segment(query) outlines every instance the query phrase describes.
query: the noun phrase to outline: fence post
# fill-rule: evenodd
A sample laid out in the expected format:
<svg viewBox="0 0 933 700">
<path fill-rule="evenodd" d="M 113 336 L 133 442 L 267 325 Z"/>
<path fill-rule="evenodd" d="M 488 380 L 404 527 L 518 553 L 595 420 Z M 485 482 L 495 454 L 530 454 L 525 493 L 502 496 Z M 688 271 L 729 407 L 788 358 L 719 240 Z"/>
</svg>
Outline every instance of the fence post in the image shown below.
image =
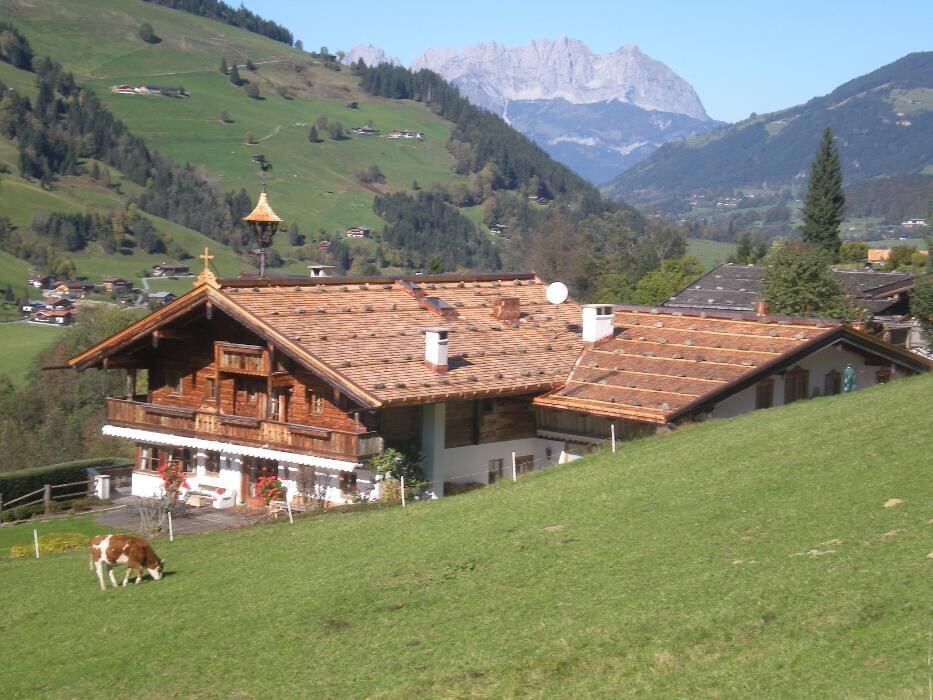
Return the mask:
<svg viewBox="0 0 933 700">
<path fill-rule="evenodd" d="M 612 453 L 616 453 L 616 441 L 615 426 L 612 422 L 610 426 L 611 428 L 611 449 Z"/>
<path fill-rule="evenodd" d="M 513 482 L 517 482 L 516 463 L 516 454 L 514 451 L 511 453 L 512 469 L 512 478 Z"/>
<path fill-rule="evenodd" d="M 287 491 L 285 497 L 287 512 L 290 524 L 293 524 L 293 516 L 289 501 Z"/>
<path fill-rule="evenodd" d="M 35 552 L 35 558 L 39 560 L 39 547 L 37 529 L 33 529 L 34 548 Z"/>
<path fill-rule="evenodd" d="M 45 484 L 44 487 L 43 498 L 44 508 L 44 512 L 47 516 L 50 512 L 51 490 L 51 484 Z"/>
<path fill-rule="evenodd" d="M 174 542 L 173 520 L 171 510 L 167 514 L 168 518 L 169 534 L 170 542 Z"/>
<path fill-rule="evenodd" d="M 404 475 L 401 475 L 400 479 L 401 485 L 400 487 L 401 491 L 401 500 L 403 509 L 406 505 L 405 492 L 405 484 Z"/>
</svg>

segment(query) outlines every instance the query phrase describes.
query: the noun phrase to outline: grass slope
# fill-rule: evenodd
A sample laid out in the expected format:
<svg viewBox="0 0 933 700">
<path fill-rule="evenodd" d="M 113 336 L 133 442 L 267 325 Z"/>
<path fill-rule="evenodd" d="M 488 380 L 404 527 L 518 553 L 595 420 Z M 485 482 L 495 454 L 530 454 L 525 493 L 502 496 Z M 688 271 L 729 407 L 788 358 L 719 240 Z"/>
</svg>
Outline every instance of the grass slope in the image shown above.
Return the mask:
<svg viewBox="0 0 933 700">
<path fill-rule="evenodd" d="M 737 244 L 696 238 L 687 238 L 687 253 L 696 257 L 700 260 L 705 269 L 709 270 L 718 265 L 726 262 L 737 251 Z"/>
<path fill-rule="evenodd" d="M 275 166 L 269 183 L 276 211 L 289 222 L 296 221 L 304 232 L 343 230 L 352 225 L 382 226 L 372 210 L 374 191 L 407 189 L 415 179 L 423 186 L 459 178 L 450 171 L 454 162 L 445 145 L 452 126 L 420 104 L 373 97 L 361 91 L 349 70 L 331 71 L 296 49 L 234 27 L 151 4 L 121 0 L 70 0 L 66 3 L 24 3 L 0 0 L 0 13 L 21 28 L 39 56 L 47 53 L 74 71 L 99 94 L 110 109 L 151 146 L 182 162 L 201 163 L 221 178 L 224 190 L 246 187 L 250 192 L 258 191 L 257 171 L 248 156 L 262 152 Z M 352 129 L 370 119 L 383 134 L 399 127 L 424 132 L 425 142 L 357 136 L 335 143 L 322 131 L 323 143 L 308 143 L 308 129 L 321 114 Z M 121 83 L 184 86 L 190 97 L 183 99 L 109 93 L 111 85 Z M 222 58 L 240 65 L 240 77 L 256 83 L 265 99 L 254 101 L 217 71 Z M 353 173 L 375 164 L 386 174 L 388 184 L 377 188 L 363 187 Z M 163 41 L 155 45 L 144 44 L 136 35 L 140 23 L 149 22 Z M 259 67 L 254 73 L 242 67 L 248 57 Z M 293 99 L 283 99 L 276 90 L 287 86 Z M 234 124 L 220 123 L 220 111 L 226 111 Z M 259 142 L 253 145 L 243 143 L 247 130 Z M 348 100 L 359 101 L 358 111 L 344 108 Z M 283 236 L 276 244 L 286 249 Z M 295 62 L 304 64 L 299 74 Z"/>
<path fill-rule="evenodd" d="M 0 346 L 3 350 L 0 354 L 0 376 L 6 376 L 15 384 L 23 383 L 34 367 L 39 353 L 63 338 L 64 329 L 57 327 L 15 322 L 0 324 Z"/>
<path fill-rule="evenodd" d="M 16 656 L 0 670 L 0 686 L 7 697 L 98 697 L 129 693 L 145 696 L 484 697 L 925 697 L 928 675 L 930 533 L 929 464 L 933 376 L 700 425 L 626 445 L 615 455 L 606 454 L 447 500 L 361 514 L 333 514 L 296 522 L 155 543 L 172 573 L 164 581 L 101 593 L 87 571 L 84 552 L 0 563 L 0 626 L 16 644 Z M 882 506 L 890 497 L 904 500 L 897 508 Z"/>
</svg>

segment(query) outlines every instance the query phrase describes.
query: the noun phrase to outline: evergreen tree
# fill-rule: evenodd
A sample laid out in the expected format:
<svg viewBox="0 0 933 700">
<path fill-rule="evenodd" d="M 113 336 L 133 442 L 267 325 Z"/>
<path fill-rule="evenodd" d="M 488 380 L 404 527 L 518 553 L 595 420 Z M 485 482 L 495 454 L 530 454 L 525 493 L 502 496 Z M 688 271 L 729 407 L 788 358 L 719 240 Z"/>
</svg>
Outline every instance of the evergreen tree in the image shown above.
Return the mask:
<svg viewBox="0 0 933 700">
<path fill-rule="evenodd" d="M 804 223 L 801 230 L 802 238 L 805 243 L 819 247 L 828 253 L 834 261 L 837 257 L 840 245 L 839 229 L 842 221 L 845 202 L 842 173 L 837 150 L 831 130 L 828 126 L 823 134 L 823 138 L 811 168 L 809 187 L 803 210 Z"/>
<path fill-rule="evenodd" d="M 229 73 L 229 81 L 232 85 L 236 86 L 240 86 L 243 82 L 239 74 L 237 66 L 235 64 L 231 66 Z"/>
<path fill-rule="evenodd" d="M 321 140 L 318 133 L 317 128 L 313 125 L 309 128 L 308 138 L 309 142 L 314 143 L 319 143 Z"/>
<path fill-rule="evenodd" d="M 848 314 L 841 284 L 832 277 L 826 251 L 818 247 L 784 243 L 775 246 L 765 260 L 767 267 L 762 282 L 762 297 L 769 300 L 772 313 L 809 317 L 846 318 Z"/>
<path fill-rule="evenodd" d="M 220 62 L 219 72 L 223 74 L 223 75 L 227 75 L 228 71 L 228 66 L 225 57 L 222 57 L 221 64 Z"/>
</svg>

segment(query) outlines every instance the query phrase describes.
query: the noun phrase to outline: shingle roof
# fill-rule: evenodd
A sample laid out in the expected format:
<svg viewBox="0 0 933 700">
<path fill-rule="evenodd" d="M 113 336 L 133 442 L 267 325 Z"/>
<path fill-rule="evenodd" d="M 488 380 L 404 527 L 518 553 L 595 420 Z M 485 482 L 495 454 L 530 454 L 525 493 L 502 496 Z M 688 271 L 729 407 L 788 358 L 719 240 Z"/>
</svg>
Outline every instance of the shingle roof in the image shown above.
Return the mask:
<svg viewBox="0 0 933 700">
<path fill-rule="evenodd" d="M 546 285 L 529 274 L 470 281 L 454 278 L 422 282 L 416 278 L 359 282 L 330 278 L 291 285 L 283 284 L 248 286 L 223 282 L 219 293 L 384 404 L 426 403 L 463 395 L 487 395 L 547 391 L 565 379 L 583 346 L 579 329 L 581 310 L 578 304 L 569 301 L 557 306 L 548 303 L 545 296 Z M 425 367 L 425 327 L 449 327 L 449 372 L 440 375 Z M 493 301 L 500 297 L 518 297 L 522 316 L 516 324 L 493 317 Z"/>
<path fill-rule="evenodd" d="M 666 422 L 683 408 L 717 392 L 746 375 L 754 374 L 763 365 L 803 347 L 819 336 L 839 327 L 839 323 L 800 319 L 792 321 L 771 317 L 765 322 L 733 313 L 731 318 L 699 312 L 693 315 L 676 310 L 626 306 L 616 308 L 615 321 L 616 335 L 599 342 L 584 351 L 563 387 L 535 400 L 540 405 L 658 423 Z"/>
</svg>

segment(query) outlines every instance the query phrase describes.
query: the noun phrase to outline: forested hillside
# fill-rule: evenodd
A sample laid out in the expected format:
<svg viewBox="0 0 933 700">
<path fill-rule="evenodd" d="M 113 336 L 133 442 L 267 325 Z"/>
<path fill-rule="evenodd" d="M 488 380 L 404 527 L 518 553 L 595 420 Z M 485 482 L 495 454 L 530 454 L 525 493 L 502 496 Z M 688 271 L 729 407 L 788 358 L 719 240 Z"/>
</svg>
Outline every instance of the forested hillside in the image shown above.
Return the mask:
<svg viewBox="0 0 933 700">
<path fill-rule="evenodd" d="M 928 136 L 933 132 L 933 52 L 914 53 L 875 71 L 844 84 L 826 96 L 815 98 L 803 105 L 765 115 L 754 115 L 739 123 L 681 143 L 665 145 L 645 161 L 627 171 L 604 187 L 604 192 L 613 197 L 635 197 L 640 201 L 656 200 L 672 194 L 746 187 L 784 188 L 805 176 L 821 133 L 828 125 L 836 136 L 846 183 L 853 184 L 876 177 L 915 174 L 933 165 L 933 144 Z"/>
<path fill-rule="evenodd" d="M 31 4 L 0 0 L 0 12 L 29 44 L 34 74 L 0 64 L 0 79 L 13 89 L 3 101 L 5 145 L 0 138 L 0 160 L 13 150 L 4 179 L 30 188 L 36 204 L 27 211 L 8 202 L 0 203 L 0 215 L 9 219 L 3 249 L 45 270 L 64 265 L 80 274 L 117 274 L 144 269 L 154 254 L 178 259 L 198 252 L 191 241 L 195 231 L 216 241 L 220 274 L 238 274 L 254 262 L 248 252 L 252 244 L 239 221 L 259 191 L 258 171 L 250 157 L 261 152 L 273 165 L 267 179 L 273 206 L 286 221 L 269 257 L 270 267 L 302 274 L 308 262 L 324 262 L 353 274 L 376 274 L 382 269 L 485 269 L 530 267 L 541 230 L 554 230 L 555 224 L 584 261 L 599 253 L 577 229 L 582 220 L 617 210 L 625 212 L 623 236 L 643 231 L 644 221 L 632 208 L 602 201 L 598 191 L 495 116 L 472 106 L 441 78 L 427 71 L 342 66 L 327 53 L 308 54 L 248 31 L 206 18 L 208 3 L 183 3 L 192 15 L 153 3 L 121 3 L 111 0 Z M 75 201 L 90 202 L 92 223 L 50 238 L 45 221 L 76 212 Z M 574 291 L 585 297 L 598 287 L 599 275 L 644 267 L 627 259 L 601 264 L 597 275 L 582 275 Z M 352 226 L 370 227 L 373 237 L 348 240 L 343 231 Z M 535 269 L 546 278 L 559 273 L 555 262 L 547 259 Z M 105 11 L 109 19 L 106 28 L 93 19 Z M 101 259 L 116 270 L 100 270 Z M 94 191 L 97 203 L 82 196 Z"/>
</svg>

